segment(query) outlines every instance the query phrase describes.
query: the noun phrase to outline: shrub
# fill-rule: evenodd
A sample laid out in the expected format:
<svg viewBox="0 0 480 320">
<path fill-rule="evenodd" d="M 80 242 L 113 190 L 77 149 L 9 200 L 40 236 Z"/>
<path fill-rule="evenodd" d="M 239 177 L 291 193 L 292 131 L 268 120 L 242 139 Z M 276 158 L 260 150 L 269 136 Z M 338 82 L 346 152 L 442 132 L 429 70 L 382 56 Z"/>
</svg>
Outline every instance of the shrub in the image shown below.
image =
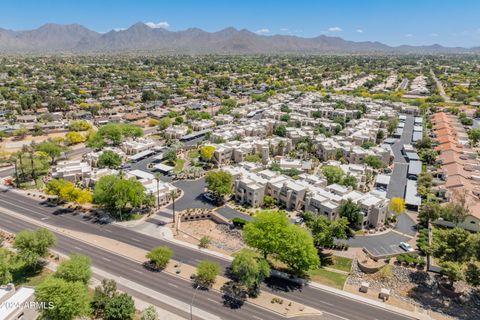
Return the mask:
<svg viewBox="0 0 480 320">
<path fill-rule="evenodd" d="M 233 218 L 232 221 L 233 225 L 236 227 L 243 229 L 243 228 L 247 222 L 247 221 L 241 218 Z"/>
</svg>

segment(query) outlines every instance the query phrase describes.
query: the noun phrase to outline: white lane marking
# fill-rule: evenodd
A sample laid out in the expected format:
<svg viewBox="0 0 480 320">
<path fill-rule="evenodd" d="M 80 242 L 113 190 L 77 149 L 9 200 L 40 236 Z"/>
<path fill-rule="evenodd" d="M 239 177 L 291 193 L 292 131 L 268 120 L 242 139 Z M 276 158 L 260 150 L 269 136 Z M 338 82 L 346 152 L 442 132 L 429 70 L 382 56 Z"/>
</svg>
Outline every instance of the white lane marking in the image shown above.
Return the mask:
<svg viewBox="0 0 480 320">
<path fill-rule="evenodd" d="M 103 231 L 110 233 L 111 233 L 113 232 L 107 229 L 103 229 Z"/>
<path fill-rule="evenodd" d="M 102 257 L 102 259 L 106 261 L 111 262 L 111 260 L 105 257 Z"/>
<path fill-rule="evenodd" d="M 39 220 L 45 221 L 43 220 L 47 220 L 50 218 L 48 217 L 44 217 Z"/>
<path fill-rule="evenodd" d="M 178 285 L 172 284 L 174 283 L 167 282 L 167 284 L 173 287 L 178 288 Z"/>
<path fill-rule="evenodd" d="M 335 305 L 324 301 L 319 300 L 318 302 L 329 306 L 333 306 Z"/>
<path fill-rule="evenodd" d="M 219 302 L 215 300 L 210 298 L 208 298 L 206 299 L 212 302 L 217 303 Z"/>
<path fill-rule="evenodd" d="M 255 315 L 252 315 L 252 318 L 259 320 L 263 320 L 263 318 L 261 318 Z"/>
<path fill-rule="evenodd" d="M 81 247 L 75 246 L 74 245 L 74 249 L 81 251 L 83 251 L 83 249 L 79 248 Z"/>
<path fill-rule="evenodd" d="M 144 273 L 138 270 L 132 270 L 135 272 L 141 274 L 142 274 Z"/>
<path fill-rule="evenodd" d="M 138 242 L 142 242 L 141 241 L 135 238 L 131 238 L 131 240 Z"/>
</svg>

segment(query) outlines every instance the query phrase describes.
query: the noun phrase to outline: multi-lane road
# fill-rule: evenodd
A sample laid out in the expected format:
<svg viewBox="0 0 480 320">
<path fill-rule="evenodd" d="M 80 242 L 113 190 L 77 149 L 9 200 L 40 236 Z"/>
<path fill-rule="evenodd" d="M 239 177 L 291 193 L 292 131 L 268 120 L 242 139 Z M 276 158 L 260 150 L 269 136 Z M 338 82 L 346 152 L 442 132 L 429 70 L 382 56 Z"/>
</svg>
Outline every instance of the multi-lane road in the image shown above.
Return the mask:
<svg viewBox="0 0 480 320">
<path fill-rule="evenodd" d="M 50 225 L 103 236 L 147 250 L 159 245 L 169 245 L 174 252 L 174 259 L 188 264 L 195 265 L 202 260 L 208 259 L 220 263 L 224 269 L 228 266 L 229 262 L 218 257 L 174 243 L 146 235 L 115 225 L 98 225 L 78 214 L 66 213 L 55 207 L 49 207 L 35 200 L 11 191 L 0 192 L 0 227 L 12 232 L 17 232 L 25 228 L 33 229 L 37 226 L 2 212 L 2 208 L 39 220 Z M 119 255 L 86 244 L 77 240 L 58 235 L 59 241 L 56 249 L 66 254 L 74 252 L 80 252 L 91 257 L 93 265 L 112 274 L 125 278 L 151 289 L 173 297 L 189 304 L 194 290 L 188 282 L 168 274 L 147 272 L 141 265 Z M 374 319 L 404 320 L 412 318 L 394 312 L 326 291 L 308 286 L 292 289 L 285 289 L 281 286 L 264 286 L 262 290 L 270 290 L 283 297 L 323 311 L 327 314 L 353 320 Z M 197 307 L 225 319 L 280 319 L 280 316 L 249 304 L 244 305 L 240 310 L 232 310 L 221 305 L 221 297 L 219 293 L 208 291 L 196 296 Z M 284 279 L 276 283 L 286 284 Z"/>
</svg>

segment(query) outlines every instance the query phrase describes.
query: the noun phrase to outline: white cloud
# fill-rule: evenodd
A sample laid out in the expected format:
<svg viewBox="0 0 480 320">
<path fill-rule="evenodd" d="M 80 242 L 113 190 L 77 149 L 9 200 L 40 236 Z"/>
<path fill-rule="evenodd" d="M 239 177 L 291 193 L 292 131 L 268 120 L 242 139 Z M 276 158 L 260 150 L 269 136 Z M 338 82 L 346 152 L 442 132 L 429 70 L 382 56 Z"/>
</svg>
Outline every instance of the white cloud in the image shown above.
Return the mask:
<svg viewBox="0 0 480 320">
<path fill-rule="evenodd" d="M 363 33 L 364 32 L 363 29 L 356 29 L 356 32 L 359 33 Z"/>
<path fill-rule="evenodd" d="M 170 25 L 168 22 L 160 22 L 156 23 L 152 22 L 148 22 L 144 24 L 148 26 L 151 28 L 156 29 L 156 28 L 167 29 L 171 26 Z"/>
<path fill-rule="evenodd" d="M 257 30 L 256 33 L 261 34 L 266 34 L 270 33 L 270 30 L 267 28 L 264 28 Z"/>
<path fill-rule="evenodd" d="M 405 34 L 404 36 L 408 38 L 413 37 L 413 34 Z"/>
<path fill-rule="evenodd" d="M 289 29 L 287 28 L 280 28 L 280 31 L 285 32 L 289 31 Z"/>
<path fill-rule="evenodd" d="M 440 35 L 436 33 L 431 33 L 430 36 L 433 37 L 437 37 Z"/>
<path fill-rule="evenodd" d="M 113 31 L 117 32 L 126 30 L 126 28 L 114 28 Z"/>
<path fill-rule="evenodd" d="M 342 30 L 340 27 L 336 26 L 334 27 L 332 27 L 328 28 L 328 32 L 341 32 Z"/>
</svg>

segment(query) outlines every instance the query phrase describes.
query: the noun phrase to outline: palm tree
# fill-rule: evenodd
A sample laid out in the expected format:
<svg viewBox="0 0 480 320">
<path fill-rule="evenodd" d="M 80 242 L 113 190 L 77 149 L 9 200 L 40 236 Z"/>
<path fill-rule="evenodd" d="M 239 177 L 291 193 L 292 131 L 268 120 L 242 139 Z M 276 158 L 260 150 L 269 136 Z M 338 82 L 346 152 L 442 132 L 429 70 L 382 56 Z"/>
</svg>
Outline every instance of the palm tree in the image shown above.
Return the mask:
<svg viewBox="0 0 480 320">
<path fill-rule="evenodd" d="M 160 205 L 159 196 L 159 183 L 163 174 L 159 172 L 158 172 L 156 173 L 155 174 L 155 179 L 157 183 L 157 209 L 158 209 Z"/>
</svg>

